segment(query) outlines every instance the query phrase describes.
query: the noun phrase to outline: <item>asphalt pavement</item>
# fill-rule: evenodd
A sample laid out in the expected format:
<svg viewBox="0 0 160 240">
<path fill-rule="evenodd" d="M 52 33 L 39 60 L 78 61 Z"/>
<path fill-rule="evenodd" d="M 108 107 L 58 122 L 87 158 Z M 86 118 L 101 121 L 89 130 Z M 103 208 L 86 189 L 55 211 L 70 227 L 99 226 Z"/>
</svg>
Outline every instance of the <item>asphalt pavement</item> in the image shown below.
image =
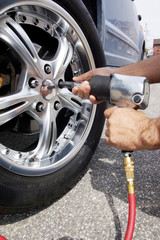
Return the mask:
<svg viewBox="0 0 160 240">
<path fill-rule="evenodd" d="M 22 214 L 8 215 L 0 216 L 0 234 L 10 240 L 100 240 L 117 240 L 124 239 L 125 231 L 127 226 L 128 214 L 128 202 L 127 189 L 123 167 L 122 159 L 123 157 L 120 151 L 106 145 L 104 140 L 105 136 L 103 133 L 97 149 L 91 161 L 87 172 L 81 180 L 63 197 L 49 207 Z M 135 178 L 136 200 L 136 222 L 134 234 L 134 239 L 139 240 L 156 240 L 160 239 L 160 186 L 159 182 L 160 176 L 160 150 L 154 151 L 138 151 L 133 154 L 135 161 Z M 154 85 L 151 89 L 151 96 L 149 108 L 145 111 L 151 118 L 160 117 L 160 85 Z"/>
</svg>

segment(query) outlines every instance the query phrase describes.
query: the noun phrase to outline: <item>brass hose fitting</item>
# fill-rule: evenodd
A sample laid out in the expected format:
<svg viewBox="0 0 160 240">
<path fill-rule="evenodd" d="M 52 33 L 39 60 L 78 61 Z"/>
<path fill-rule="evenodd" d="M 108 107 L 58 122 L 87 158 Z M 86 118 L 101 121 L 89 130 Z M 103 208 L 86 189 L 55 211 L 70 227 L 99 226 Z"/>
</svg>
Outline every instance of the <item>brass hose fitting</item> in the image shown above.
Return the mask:
<svg viewBox="0 0 160 240">
<path fill-rule="evenodd" d="M 125 152 L 124 154 L 123 165 L 124 163 L 124 168 L 126 175 L 127 182 L 128 188 L 128 192 L 129 194 L 133 194 L 135 193 L 134 182 L 134 162 L 132 157 L 131 156 L 130 152 Z"/>
</svg>

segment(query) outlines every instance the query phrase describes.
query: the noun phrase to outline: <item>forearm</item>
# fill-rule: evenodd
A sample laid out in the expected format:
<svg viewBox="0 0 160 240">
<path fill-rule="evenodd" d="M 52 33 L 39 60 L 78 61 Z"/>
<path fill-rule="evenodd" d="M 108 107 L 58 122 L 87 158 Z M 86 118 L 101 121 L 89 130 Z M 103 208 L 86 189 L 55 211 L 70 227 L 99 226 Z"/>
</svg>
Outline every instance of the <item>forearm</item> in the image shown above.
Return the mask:
<svg viewBox="0 0 160 240">
<path fill-rule="evenodd" d="M 141 136 L 142 145 L 145 146 L 144 149 L 149 150 L 153 150 L 160 149 L 160 119 L 150 119 L 150 122 L 149 120 L 147 128 L 142 131 Z"/>
<path fill-rule="evenodd" d="M 158 55 L 151 58 L 146 59 L 139 62 L 122 67 L 118 68 L 106 68 L 108 67 L 100 68 L 96 68 L 89 71 L 77 77 L 74 77 L 73 80 L 79 82 L 85 82 L 79 87 L 74 87 L 72 91 L 74 93 L 73 94 L 77 95 L 81 98 L 89 98 L 91 102 L 96 104 L 98 103 L 95 98 L 96 97 L 91 96 L 90 98 L 90 90 L 89 83 L 83 81 L 89 81 L 93 76 L 98 75 L 108 76 L 108 75 L 116 73 L 125 75 L 134 76 L 141 76 L 146 77 L 149 81 L 151 83 L 160 83 L 160 55 Z"/>
<path fill-rule="evenodd" d="M 112 69 L 111 68 L 112 73 L 116 73 L 121 74 L 135 76 L 142 76 L 146 77 L 149 81 L 151 83 L 160 83 L 160 55 L 158 55 L 141 61 L 136 63 L 125 66 L 120 68 Z"/>
</svg>

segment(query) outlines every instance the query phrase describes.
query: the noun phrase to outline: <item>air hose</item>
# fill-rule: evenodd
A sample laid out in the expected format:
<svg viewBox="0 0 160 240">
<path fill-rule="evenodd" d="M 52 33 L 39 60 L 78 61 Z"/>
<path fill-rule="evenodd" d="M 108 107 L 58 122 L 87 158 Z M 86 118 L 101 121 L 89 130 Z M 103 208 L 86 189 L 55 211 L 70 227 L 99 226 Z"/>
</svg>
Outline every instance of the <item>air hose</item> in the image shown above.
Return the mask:
<svg viewBox="0 0 160 240">
<path fill-rule="evenodd" d="M 7 239 L 0 235 L 0 240 L 7 240 Z"/>
<path fill-rule="evenodd" d="M 131 156 L 131 152 L 124 152 L 124 158 L 123 160 L 124 168 L 126 175 L 127 182 L 128 188 L 128 192 L 129 208 L 128 223 L 126 232 L 124 240 L 132 240 L 132 238 L 134 230 L 135 223 L 136 211 L 136 201 L 135 196 L 134 179 L 134 162 L 132 157 Z"/>
</svg>

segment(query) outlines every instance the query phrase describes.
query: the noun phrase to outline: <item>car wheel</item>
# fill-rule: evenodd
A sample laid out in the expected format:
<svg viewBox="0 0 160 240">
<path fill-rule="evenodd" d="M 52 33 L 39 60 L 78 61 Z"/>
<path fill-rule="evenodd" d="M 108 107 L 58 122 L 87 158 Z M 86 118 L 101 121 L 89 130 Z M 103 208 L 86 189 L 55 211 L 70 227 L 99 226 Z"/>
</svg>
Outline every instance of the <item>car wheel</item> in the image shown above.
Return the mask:
<svg viewBox="0 0 160 240">
<path fill-rule="evenodd" d="M 73 95 L 71 91 L 65 88 L 59 88 L 59 81 L 72 81 L 72 77 L 83 73 L 93 68 L 105 66 L 105 59 L 99 38 L 94 24 L 89 14 L 82 1 L 76 0 L 57 0 L 53 1 L 49 0 L 0 0 L 0 133 L 0 213 L 6 213 L 21 212 L 47 204 L 61 196 L 74 184 L 85 169 L 95 150 L 102 132 L 104 121 L 103 112 L 105 108 L 105 104 L 93 105 L 88 100 L 79 98 Z"/>
</svg>

